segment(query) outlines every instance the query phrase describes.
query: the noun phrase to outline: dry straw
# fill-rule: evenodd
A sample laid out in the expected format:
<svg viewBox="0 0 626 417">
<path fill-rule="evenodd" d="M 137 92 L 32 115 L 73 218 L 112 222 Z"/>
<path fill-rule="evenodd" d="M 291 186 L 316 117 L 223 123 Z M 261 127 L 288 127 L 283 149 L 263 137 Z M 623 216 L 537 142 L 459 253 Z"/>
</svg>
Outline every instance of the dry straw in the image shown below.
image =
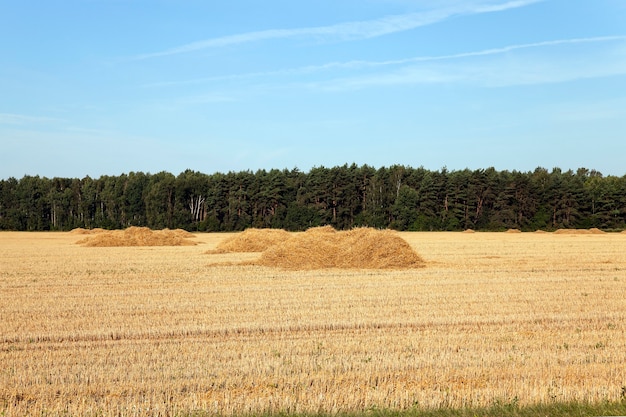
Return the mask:
<svg viewBox="0 0 626 417">
<path fill-rule="evenodd" d="M 196 236 L 182 229 L 171 230 L 167 229 L 154 231 L 145 227 L 131 227 L 124 230 L 106 231 L 99 232 L 80 240 L 75 243 L 89 247 L 117 247 L 140 246 L 189 246 L 198 244 L 188 239 Z"/>
<path fill-rule="evenodd" d="M 339 268 L 344 269 L 404 269 L 424 267 L 424 260 L 412 249 L 410 245 L 395 232 L 370 228 L 358 228 L 348 231 L 337 231 L 330 227 L 308 229 L 308 231 L 294 235 L 291 239 L 282 241 L 264 251 L 257 263 L 264 266 L 275 267 L 291 270 L 305 270 Z"/>
<path fill-rule="evenodd" d="M 70 231 L 71 234 L 83 235 L 87 235 L 100 233 L 105 231 L 105 229 L 100 228 L 88 229 L 80 228 L 76 228 Z"/>
<path fill-rule="evenodd" d="M 253 252 L 261 252 L 265 250 L 269 247 L 286 240 L 292 237 L 290 233 L 281 229 L 264 229 L 250 228 L 227 239 L 220 243 L 215 249 L 206 252 L 210 254 L 230 253 Z"/>
<path fill-rule="evenodd" d="M 590 229 L 559 229 L 554 232 L 556 234 L 603 234 L 607 233 L 597 228 L 592 228 Z"/>
<path fill-rule="evenodd" d="M 396 271 L 354 270 L 293 271 L 253 267 L 207 267 L 207 256 L 202 253 L 226 238 L 220 233 L 203 234 L 198 247 L 118 248 L 91 250 L 72 244 L 81 237 L 69 233 L 2 232 L 0 240 L 0 284 L 0 415 L 92 416 L 255 415 L 371 414 L 370 410 L 389 410 L 389 414 L 416 413 L 432 409 L 479 407 L 509 403 L 523 405 L 562 402 L 620 402 L 626 377 L 626 304 L 624 300 L 626 257 L 626 234 L 589 235 L 574 239 L 556 235 L 481 233 L 396 233 L 428 259 L 428 268 Z M 260 253 L 217 256 L 228 260 L 258 259 Z"/>
</svg>

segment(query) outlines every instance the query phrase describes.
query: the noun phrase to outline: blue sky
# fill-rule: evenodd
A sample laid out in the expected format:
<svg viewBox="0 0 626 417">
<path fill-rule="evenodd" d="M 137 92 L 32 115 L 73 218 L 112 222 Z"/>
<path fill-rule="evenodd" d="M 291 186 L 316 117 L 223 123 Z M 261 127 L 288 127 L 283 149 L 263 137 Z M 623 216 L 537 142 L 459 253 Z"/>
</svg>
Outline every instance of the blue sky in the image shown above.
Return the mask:
<svg viewBox="0 0 626 417">
<path fill-rule="evenodd" d="M 190 169 L 207 173 L 278 168 L 308 170 L 313 167 L 356 163 L 378 167 L 400 164 L 437 170 L 446 166 L 449 170 L 489 168 L 530 171 L 537 167 L 571 169 L 586 167 L 610 175 L 626 175 L 626 0 L 249 0 L 231 1 L 189 0 L 9 0 L 0 4 L 0 178 L 29 176 L 66 177 L 117 175 L 133 171 L 174 173 Z"/>
</svg>

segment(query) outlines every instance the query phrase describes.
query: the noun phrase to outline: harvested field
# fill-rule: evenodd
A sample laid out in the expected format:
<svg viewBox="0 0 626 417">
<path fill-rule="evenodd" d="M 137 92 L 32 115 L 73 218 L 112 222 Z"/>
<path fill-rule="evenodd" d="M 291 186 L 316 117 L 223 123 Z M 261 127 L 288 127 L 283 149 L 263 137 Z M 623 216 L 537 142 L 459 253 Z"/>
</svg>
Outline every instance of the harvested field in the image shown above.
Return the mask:
<svg viewBox="0 0 626 417">
<path fill-rule="evenodd" d="M 416 268 L 424 266 L 424 261 L 409 244 L 395 232 L 386 230 L 378 230 L 371 228 L 358 228 L 347 231 L 336 231 L 332 228 L 323 227 L 310 229 L 303 233 L 299 233 L 288 239 L 283 239 L 263 252 L 258 263 L 260 265 L 295 270 L 306 270 L 335 268 L 346 269 L 399 269 Z"/>
<path fill-rule="evenodd" d="M 291 234 L 285 230 L 275 229 L 261 229 L 251 228 L 240 233 L 236 233 L 223 241 L 214 249 L 207 251 L 210 254 L 249 252 L 261 252 L 265 250 L 269 247 L 288 239 L 291 238 Z"/>
<path fill-rule="evenodd" d="M 185 246 L 196 245 L 196 242 L 188 240 L 196 236 L 182 229 L 171 230 L 167 229 L 161 230 L 154 230 L 144 227 L 130 227 L 124 230 L 104 231 L 101 229 L 94 232 L 86 231 L 78 229 L 78 234 L 87 234 L 92 235 L 76 242 L 77 244 L 89 247 L 116 247 L 139 246 Z"/>
<path fill-rule="evenodd" d="M 27 415 L 171 415 L 200 410 L 227 415 L 268 412 L 336 412 L 391 408 L 476 406 L 515 401 L 521 405 L 543 402 L 620 400 L 626 377 L 626 235 L 618 233 L 574 235 L 523 233 L 398 233 L 426 262 L 425 268 L 393 270 L 332 269 L 298 271 L 253 265 L 209 266 L 214 259 L 234 263 L 259 260 L 261 253 L 205 254 L 234 234 L 198 234 L 198 246 L 107 247 L 86 248 L 76 244 L 76 234 L 1 232 L 0 243 L 0 415 L 16 416 Z"/>
</svg>

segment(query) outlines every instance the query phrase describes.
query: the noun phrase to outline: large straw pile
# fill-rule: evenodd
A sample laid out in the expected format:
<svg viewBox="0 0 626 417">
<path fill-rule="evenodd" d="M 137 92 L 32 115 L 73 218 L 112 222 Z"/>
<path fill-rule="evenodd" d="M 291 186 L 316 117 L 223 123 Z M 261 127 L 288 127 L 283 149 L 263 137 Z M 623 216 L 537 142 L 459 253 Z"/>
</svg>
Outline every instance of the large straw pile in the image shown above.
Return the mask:
<svg viewBox="0 0 626 417">
<path fill-rule="evenodd" d="M 279 229 L 262 229 L 250 228 L 219 243 L 215 249 L 206 252 L 212 254 L 228 253 L 251 252 L 261 252 L 276 244 L 291 238 L 291 234 L 285 230 Z"/>
<path fill-rule="evenodd" d="M 280 242 L 264 251 L 257 263 L 264 266 L 275 267 L 293 270 L 306 270 L 335 268 L 348 269 L 405 269 L 423 267 L 425 262 L 410 246 L 407 242 L 394 232 L 390 231 L 383 231 L 370 228 L 359 228 L 348 231 L 336 231 L 329 227 L 310 229 L 306 232 L 294 235 L 291 239 Z"/>
<path fill-rule="evenodd" d="M 131 227 L 124 230 L 105 231 L 91 235 L 75 243 L 88 247 L 151 246 L 188 246 L 198 244 L 188 239 L 196 236 L 188 232 L 180 229 L 172 230 L 167 229 L 154 231 L 145 227 Z"/>
</svg>

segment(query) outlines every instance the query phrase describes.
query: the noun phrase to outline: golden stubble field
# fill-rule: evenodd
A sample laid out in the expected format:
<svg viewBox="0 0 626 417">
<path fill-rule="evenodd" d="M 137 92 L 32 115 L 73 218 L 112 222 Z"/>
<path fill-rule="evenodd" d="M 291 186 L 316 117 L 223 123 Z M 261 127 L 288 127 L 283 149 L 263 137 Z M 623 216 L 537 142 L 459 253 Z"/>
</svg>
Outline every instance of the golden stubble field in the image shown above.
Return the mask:
<svg viewBox="0 0 626 417">
<path fill-rule="evenodd" d="M 228 415 L 255 412 L 332 412 L 387 408 L 471 406 L 513 402 L 520 404 L 571 400 L 592 401 L 621 399 L 626 385 L 626 234 L 562 235 L 539 233 L 401 233 L 426 262 L 426 268 L 394 271 L 362 270 L 290 271 L 236 263 L 256 259 L 260 254 L 205 254 L 229 234 L 197 234 L 198 246 L 97 248 L 75 245 L 80 237 L 69 233 L 32 233 L 2 232 L 0 236 L 0 415 L 169 415 L 198 410 Z"/>
</svg>

